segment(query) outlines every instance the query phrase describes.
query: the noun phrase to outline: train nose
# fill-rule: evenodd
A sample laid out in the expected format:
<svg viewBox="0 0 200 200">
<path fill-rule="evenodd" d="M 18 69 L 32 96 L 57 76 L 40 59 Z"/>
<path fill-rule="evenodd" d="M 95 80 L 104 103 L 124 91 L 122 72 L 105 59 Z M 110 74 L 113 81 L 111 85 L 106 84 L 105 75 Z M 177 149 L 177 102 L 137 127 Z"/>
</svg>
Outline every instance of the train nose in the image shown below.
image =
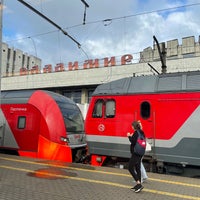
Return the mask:
<svg viewBox="0 0 200 200">
<path fill-rule="evenodd" d="M 86 146 L 86 138 L 85 133 L 84 135 L 81 131 L 81 133 L 68 133 L 66 137 L 62 137 L 62 139 L 61 140 L 66 142 L 71 148 L 79 148 L 85 146 Z"/>
</svg>

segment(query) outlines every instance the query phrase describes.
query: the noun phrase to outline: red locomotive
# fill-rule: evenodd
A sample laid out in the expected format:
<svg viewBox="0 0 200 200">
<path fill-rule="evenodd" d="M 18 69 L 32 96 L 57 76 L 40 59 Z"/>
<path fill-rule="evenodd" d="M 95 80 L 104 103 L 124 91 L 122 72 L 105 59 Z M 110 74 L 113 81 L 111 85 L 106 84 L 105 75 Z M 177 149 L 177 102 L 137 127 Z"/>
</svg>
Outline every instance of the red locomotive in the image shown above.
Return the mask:
<svg viewBox="0 0 200 200">
<path fill-rule="evenodd" d="M 171 171 L 182 174 L 188 166 L 192 166 L 198 168 L 200 167 L 200 156 L 199 152 L 200 144 L 200 71 L 194 72 L 175 73 L 156 75 L 142 76 L 125 78 L 100 85 L 96 89 L 93 94 L 89 107 L 85 122 L 85 129 L 89 152 L 91 156 L 91 161 L 92 165 L 103 165 L 107 161 L 115 158 L 116 161 L 122 158 L 130 158 L 129 147 L 130 144 L 127 138 L 127 132 L 132 132 L 131 124 L 133 120 L 139 120 L 142 122 L 144 131 L 149 142 L 152 146 L 152 150 L 146 153 L 146 158 L 150 159 L 155 165 L 155 169 L 167 172 Z"/>
<path fill-rule="evenodd" d="M 76 104 L 68 98 L 52 92 L 39 90 L 28 90 L 24 91 L 10 91 L 1 93 L 0 131 L 0 149 L 11 149 L 16 151 L 21 156 L 25 156 L 70 162 L 75 161 L 80 161 L 85 154 L 86 144 L 84 129 L 84 124 L 82 115 Z"/>
</svg>

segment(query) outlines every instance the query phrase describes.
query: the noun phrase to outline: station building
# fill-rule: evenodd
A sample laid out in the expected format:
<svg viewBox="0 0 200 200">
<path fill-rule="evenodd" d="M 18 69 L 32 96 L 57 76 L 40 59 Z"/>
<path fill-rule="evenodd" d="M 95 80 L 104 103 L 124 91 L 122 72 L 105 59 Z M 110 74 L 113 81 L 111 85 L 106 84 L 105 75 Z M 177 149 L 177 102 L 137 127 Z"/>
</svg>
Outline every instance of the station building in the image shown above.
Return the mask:
<svg viewBox="0 0 200 200">
<path fill-rule="evenodd" d="M 6 77 L 20 75 L 20 70 L 24 69 L 25 68 L 29 69 L 36 68 L 41 68 L 41 59 L 37 57 L 32 55 L 27 55 L 29 54 L 25 53 L 19 49 L 10 48 L 6 43 L 2 43 L 2 60 L 1 67 L 2 65 L 1 73 L 3 77 Z"/>
<path fill-rule="evenodd" d="M 40 89 L 50 90 L 59 93 L 68 97 L 75 101 L 77 104 L 87 105 L 94 90 L 100 84 L 126 77 L 156 74 L 157 72 L 162 73 L 160 58 L 156 43 L 151 47 L 147 47 L 137 55 L 128 54 L 117 57 L 113 56 L 108 58 L 87 60 L 80 64 L 78 61 L 69 62 L 69 64 L 59 63 L 54 66 L 50 64 L 41 67 L 41 59 L 25 54 L 19 50 L 10 49 L 6 44 L 3 44 L 2 55 L 2 70 L 1 89 L 2 91 L 15 90 Z M 194 35 L 189 37 L 182 38 L 182 42 L 180 45 L 178 39 L 176 39 L 160 43 L 159 47 L 164 47 L 162 50 L 163 54 L 166 58 L 167 73 L 176 72 L 200 70 L 200 36 L 196 42 Z M 155 70 L 150 67 L 151 65 Z"/>
</svg>

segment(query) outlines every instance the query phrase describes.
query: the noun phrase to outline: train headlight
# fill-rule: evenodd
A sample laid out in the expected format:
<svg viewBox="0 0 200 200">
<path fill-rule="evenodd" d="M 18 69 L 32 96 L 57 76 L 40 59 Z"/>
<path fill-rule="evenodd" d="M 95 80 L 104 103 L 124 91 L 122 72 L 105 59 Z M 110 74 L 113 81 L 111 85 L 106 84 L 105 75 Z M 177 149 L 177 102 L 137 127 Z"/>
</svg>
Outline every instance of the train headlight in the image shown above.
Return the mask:
<svg viewBox="0 0 200 200">
<path fill-rule="evenodd" d="M 69 139 L 65 137 L 61 136 L 60 140 L 64 142 L 69 142 Z"/>
</svg>

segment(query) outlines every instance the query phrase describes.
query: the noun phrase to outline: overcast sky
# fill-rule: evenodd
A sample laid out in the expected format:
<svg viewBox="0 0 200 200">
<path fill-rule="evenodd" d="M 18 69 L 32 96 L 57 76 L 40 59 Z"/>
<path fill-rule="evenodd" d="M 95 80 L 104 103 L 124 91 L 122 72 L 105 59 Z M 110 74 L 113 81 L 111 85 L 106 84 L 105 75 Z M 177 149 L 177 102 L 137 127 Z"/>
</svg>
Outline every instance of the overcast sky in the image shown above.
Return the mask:
<svg viewBox="0 0 200 200">
<path fill-rule="evenodd" d="M 49 64 L 54 64 L 62 62 L 67 65 L 69 61 L 76 61 L 83 62 L 88 59 L 101 58 L 114 56 L 118 56 L 126 54 L 134 54 L 136 59 L 139 52 L 148 47 L 153 47 L 153 35 L 155 35 L 159 42 L 162 42 L 175 39 L 179 39 L 181 45 L 183 37 L 194 36 L 197 42 L 200 34 L 200 0 L 120 0 L 85 0 L 89 6 L 86 10 L 86 16 L 85 25 L 83 25 L 83 21 L 85 6 L 81 0 L 26 0 L 26 2 L 58 25 L 77 41 L 81 44 L 81 48 L 73 41 L 54 26 L 36 14 L 17 0 L 3 0 L 4 5 L 3 16 L 3 42 L 5 42 L 11 47 L 20 49 L 27 53 L 38 57 L 42 59 L 42 65 Z"/>
</svg>

